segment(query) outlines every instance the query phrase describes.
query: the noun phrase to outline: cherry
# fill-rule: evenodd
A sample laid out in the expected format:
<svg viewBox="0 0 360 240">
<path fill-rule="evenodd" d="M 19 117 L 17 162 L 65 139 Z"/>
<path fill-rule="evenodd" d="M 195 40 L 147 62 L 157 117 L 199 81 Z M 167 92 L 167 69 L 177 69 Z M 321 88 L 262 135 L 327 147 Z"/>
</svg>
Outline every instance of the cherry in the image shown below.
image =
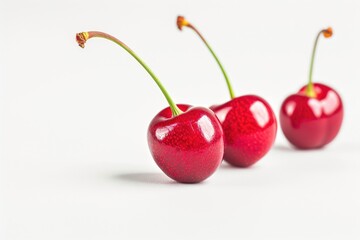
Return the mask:
<svg viewBox="0 0 360 240">
<path fill-rule="evenodd" d="M 312 78 L 314 59 L 318 41 L 322 34 L 325 38 L 330 38 L 333 33 L 332 28 L 328 28 L 320 31 L 317 35 L 314 45 L 311 60 L 309 75 L 309 81 L 307 85 L 303 87 L 296 93 L 286 98 L 282 104 L 280 112 L 280 125 L 285 136 L 295 147 L 302 149 L 308 149 L 319 148 L 331 142 L 336 136 L 340 129 L 343 117 L 343 107 L 341 99 L 338 93 L 333 89 L 323 84 L 317 83 L 313 83 Z"/>
<path fill-rule="evenodd" d="M 242 167 L 249 167 L 259 160 L 269 151 L 273 144 L 276 136 L 277 128 L 276 118 L 273 111 L 268 103 L 261 97 L 254 95 L 247 95 L 239 97 L 235 97 L 230 81 L 219 59 L 206 40 L 198 30 L 182 16 L 177 17 L 177 25 L 180 31 L 184 26 L 192 29 L 201 39 L 205 44 L 215 59 L 221 70 L 226 81 L 231 100 L 223 104 L 209 107 L 215 112 L 221 123 L 224 133 L 225 148 L 224 153 L 224 160 L 235 166 Z"/>
<path fill-rule="evenodd" d="M 176 181 L 186 183 L 195 183 L 200 182 L 212 175 L 221 163 L 224 149 L 223 136 L 223 132 L 220 124 L 215 114 L 209 109 L 201 107 L 193 107 L 189 105 L 176 105 L 159 80 L 150 69 L 131 49 L 118 39 L 106 33 L 94 31 L 77 33 L 76 39 L 80 47 L 84 48 L 86 41 L 91 38 L 95 37 L 104 38 L 115 43 L 124 49 L 137 60 L 150 75 L 158 86 L 168 102 L 169 106 L 158 113 L 151 122 L 148 129 L 148 144 L 152 155 L 156 163 L 165 174 Z"/>
</svg>

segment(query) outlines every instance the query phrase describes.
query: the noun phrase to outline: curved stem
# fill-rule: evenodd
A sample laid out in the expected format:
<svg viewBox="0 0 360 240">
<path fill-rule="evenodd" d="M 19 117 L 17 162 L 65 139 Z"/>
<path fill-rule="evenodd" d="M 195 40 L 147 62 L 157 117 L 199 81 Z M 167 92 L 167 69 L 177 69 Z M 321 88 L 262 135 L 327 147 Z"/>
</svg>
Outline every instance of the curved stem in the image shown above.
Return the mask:
<svg viewBox="0 0 360 240">
<path fill-rule="evenodd" d="M 313 48 L 311 59 L 309 74 L 309 78 L 308 83 L 306 90 L 306 95 L 310 97 L 315 97 L 316 95 L 313 85 L 312 74 L 313 76 L 313 70 L 315 55 L 319 38 L 321 35 L 322 31 L 320 31 L 317 36 L 315 40 L 315 42 Z"/>
<path fill-rule="evenodd" d="M 235 95 L 231 84 L 228 76 L 226 72 L 219 59 L 211 47 L 201 33 L 197 30 L 195 26 L 194 26 L 185 19 L 184 17 L 180 16 L 179 16 L 177 20 L 177 24 L 179 29 L 182 30 L 182 27 L 185 26 L 193 30 L 201 39 L 207 47 L 215 59 L 221 70 L 226 82 L 229 92 L 231 99 L 235 98 Z"/>
<path fill-rule="evenodd" d="M 314 89 L 312 75 L 313 77 L 313 70 L 315 55 L 318 43 L 318 41 L 321 35 L 323 34 L 325 38 L 327 38 L 331 37 L 333 33 L 331 28 L 327 28 L 320 31 L 317 35 L 314 44 L 311 59 L 309 74 L 309 78 L 306 90 L 306 95 L 309 97 L 316 97 L 316 93 Z"/>
<path fill-rule="evenodd" d="M 182 113 L 182 112 L 173 101 L 172 99 L 160 81 L 147 65 L 126 45 L 122 42 L 116 38 L 108 34 L 102 32 L 96 31 L 88 31 L 90 32 L 85 32 L 79 33 L 76 35 L 76 39 L 80 47 L 84 48 L 86 41 L 91 38 L 96 37 L 100 38 L 104 38 L 111 41 L 115 43 L 124 49 L 137 60 L 140 65 L 146 70 L 153 79 L 160 89 L 165 97 L 172 111 L 173 116 L 176 116 Z"/>
</svg>

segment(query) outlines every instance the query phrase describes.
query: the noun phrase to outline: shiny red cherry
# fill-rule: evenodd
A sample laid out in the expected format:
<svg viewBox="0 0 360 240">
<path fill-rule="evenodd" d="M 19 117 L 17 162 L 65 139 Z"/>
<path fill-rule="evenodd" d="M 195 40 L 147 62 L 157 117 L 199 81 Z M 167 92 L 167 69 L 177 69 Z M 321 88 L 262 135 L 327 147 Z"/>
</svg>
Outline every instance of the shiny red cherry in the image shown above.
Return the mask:
<svg viewBox="0 0 360 240">
<path fill-rule="evenodd" d="M 315 42 L 310 65 L 309 83 L 300 89 L 298 93 L 291 95 L 285 99 L 281 107 L 280 114 L 280 124 L 285 137 L 295 146 L 301 149 L 306 149 L 319 148 L 331 142 L 336 136 L 340 130 L 344 114 L 342 101 L 338 93 L 333 89 L 323 84 L 312 82 L 312 72 L 316 48 L 319 37 L 323 35 L 327 38 L 331 37 L 333 33 L 331 27 L 320 31 L 317 36 Z"/>
<path fill-rule="evenodd" d="M 304 149 L 315 148 L 321 147 L 331 142 L 335 138 L 339 131 L 343 120 L 343 107 L 341 99 L 338 93 L 328 86 L 318 83 L 314 83 L 314 90 L 316 94 L 316 97 L 308 97 L 306 94 L 306 85 L 296 94 L 290 95 L 283 103 L 280 112 L 280 123 L 285 136 L 296 147 Z"/>
<path fill-rule="evenodd" d="M 230 94 L 231 100 L 223 104 L 209 107 L 215 112 L 221 123 L 224 133 L 224 160 L 235 166 L 242 167 L 249 167 L 265 156 L 272 146 L 275 140 L 277 129 L 277 123 L 275 115 L 269 104 L 263 98 L 253 95 L 248 95 L 239 97 L 235 97 L 230 81 L 220 61 L 210 46 L 205 39 L 196 28 L 183 17 L 179 16 L 177 19 L 177 25 L 180 30 L 185 26 L 195 31 L 208 48 L 218 64 L 225 78 Z"/>
<path fill-rule="evenodd" d="M 188 183 L 196 183 L 204 180 L 214 173 L 220 164 L 222 160 L 224 149 L 223 131 L 221 125 L 216 116 L 210 109 L 199 107 L 192 107 L 189 105 L 181 105 L 177 106 L 173 101 L 159 80 L 144 62 L 126 45 L 116 38 L 106 33 L 91 31 L 76 34 L 76 40 L 81 47 L 84 47 L 87 40 L 94 37 L 98 37 L 107 39 L 117 44 L 123 48 L 138 61 L 151 76 L 160 89 L 167 100 L 170 107 L 166 108 L 156 115 L 150 124 L 148 131 L 148 144 L 152 155 L 156 163 L 166 175 L 179 182 Z"/>
<path fill-rule="evenodd" d="M 201 182 L 213 174 L 220 164 L 223 156 L 224 148 L 223 132 L 220 124 L 215 115 L 211 110 L 200 107 L 192 107 L 188 105 L 177 105 L 184 113 L 173 118 L 171 108 L 166 108 L 156 115 L 150 124 L 148 132 L 148 142 L 151 153 L 155 161 L 165 174 L 171 178 L 179 182 L 190 183 Z"/>
<path fill-rule="evenodd" d="M 247 95 L 245 96 L 237 97 L 221 105 L 211 107 L 221 122 L 224 133 L 224 141 L 225 145 L 224 154 L 224 160 L 233 165 L 240 167 L 249 167 L 262 158 L 271 148 L 275 140 L 277 129 L 277 125 L 276 118 L 269 104 L 263 98 L 253 95 Z"/>
</svg>

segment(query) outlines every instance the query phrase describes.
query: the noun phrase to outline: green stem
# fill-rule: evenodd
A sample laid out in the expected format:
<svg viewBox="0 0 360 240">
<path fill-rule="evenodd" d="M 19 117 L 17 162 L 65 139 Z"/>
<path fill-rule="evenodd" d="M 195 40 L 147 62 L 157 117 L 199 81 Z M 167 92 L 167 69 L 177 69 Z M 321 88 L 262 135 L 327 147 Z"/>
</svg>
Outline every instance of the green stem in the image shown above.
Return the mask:
<svg viewBox="0 0 360 240">
<path fill-rule="evenodd" d="M 309 75 L 309 79 L 308 84 L 306 90 L 306 95 L 309 97 L 315 97 L 316 95 L 313 84 L 313 80 L 312 78 L 313 74 L 313 70 L 315 55 L 318 43 L 318 41 L 321 35 L 324 31 L 325 30 L 321 30 L 317 35 L 313 48 L 311 59 Z"/>
<path fill-rule="evenodd" d="M 188 23 L 186 24 L 188 25 L 184 25 L 190 28 L 195 31 L 195 32 L 201 39 L 207 47 L 215 59 L 221 70 L 226 81 L 226 82 L 229 92 L 231 99 L 234 99 L 235 97 L 235 95 L 231 84 L 228 76 L 226 72 L 219 59 L 208 43 L 202 35 L 192 24 Z"/>
<path fill-rule="evenodd" d="M 146 70 L 153 79 L 160 89 L 165 97 L 172 111 L 173 116 L 176 116 L 182 113 L 182 112 L 177 106 L 172 99 L 160 81 L 147 65 L 126 45 L 122 42 L 116 38 L 108 34 L 102 32 L 94 31 L 89 31 L 91 32 L 86 32 L 78 33 L 76 36 L 77 41 L 79 44 L 79 46 L 83 48 L 86 41 L 91 38 L 93 37 L 104 38 L 111 41 L 115 43 L 124 49 L 137 60 L 140 65 Z"/>
</svg>

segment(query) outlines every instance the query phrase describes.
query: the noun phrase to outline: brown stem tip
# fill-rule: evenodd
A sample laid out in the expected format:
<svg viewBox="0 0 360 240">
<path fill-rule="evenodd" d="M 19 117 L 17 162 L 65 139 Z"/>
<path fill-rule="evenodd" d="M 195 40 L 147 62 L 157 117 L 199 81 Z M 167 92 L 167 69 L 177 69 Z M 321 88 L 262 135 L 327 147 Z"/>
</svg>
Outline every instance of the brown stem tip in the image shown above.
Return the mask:
<svg viewBox="0 0 360 240">
<path fill-rule="evenodd" d="M 183 16 L 178 16 L 177 19 L 177 26 L 179 30 L 182 30 L 182 27 L 187 26 L 191 25 L 190 24 Z"/>
<path fill-rule="evenodd" d="M 85 46 L 86 41 L 89 39 L 89 33 L 87 32 L 80 32 L 82 33 L 77 33 L 76 36 L 76 40 L 80 47 L 82 48 L 86 47 Z"/>
<path fill-rule="evenodd" d="M 323 30 L 323 35 L 325 38 L 329 38 L 333 35 L 333 31 L 331 27 L 328 28 Z"/>
</svg>

